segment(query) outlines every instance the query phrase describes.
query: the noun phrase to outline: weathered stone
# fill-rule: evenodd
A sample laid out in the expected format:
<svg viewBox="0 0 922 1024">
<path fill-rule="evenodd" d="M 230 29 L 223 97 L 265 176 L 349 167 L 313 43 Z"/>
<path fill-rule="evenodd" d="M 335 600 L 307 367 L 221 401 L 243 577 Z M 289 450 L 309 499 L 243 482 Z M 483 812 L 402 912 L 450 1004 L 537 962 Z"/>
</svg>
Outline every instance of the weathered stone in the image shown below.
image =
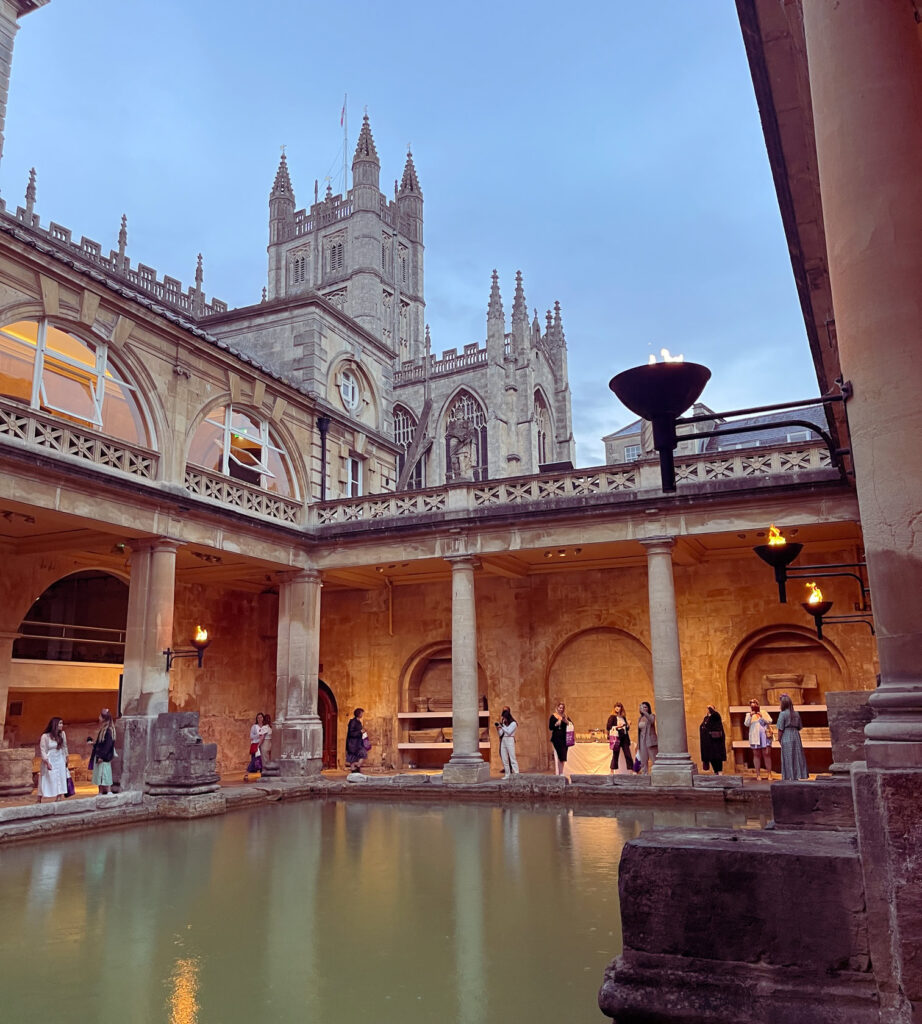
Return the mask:
<svg viewBox="0 0 922 1024">
<path fill-rule="evenodd" d="M 718 790 L 743 789 L 743 780 L 741 776 L 735 775 L 709 775 L 699 774 L 694 777 L 693 782 L 694 787 L 700 789 L 711 789 Z"/>
<path fill-rule="evenodd" d="M 836 830 L 842 829 L 855 830 L 855 814 L 851 783 L 847 777 L 821 777 L 814 781 L 786 781 L 773 783 L 770 788 L 774 821 L 777 827 L 788 829 Z"/>
<path fill-rule="evenodd" d="M 644 834 L 624 847 L 619 876 L 624 953 L 608 970 L 599 998 L 602 1010 L 619 1022 L 683 1021 L 713 1024 L 789 1020 L 804 1023 L 877 1021 L 860 866 L 854 835 L 837 833 L 668 829 Z"/>
<path fill-rule="evenodd" d="M 865 760 L 865 743 L 864 728 L 876 715 L 868 701 L 871 691 L 828 691 L 825 696 L 832 749 L 833 764 L 829 767 L 831 772 L 847 772 L 851 763 Z"/>
<path fill-rule="evenodd" d="M 0 797 L 6 797 L 28 795 L 33 790 L 32 766 L 34 754 L 32 748 L 0 748 Z"/>
<path fill-rule="evenodd" d="M 210 816 L 226 813 L 226 802 L 223 792 L 208 792 L 189 795 L 177 796 L 147 797 L 154 803 L 158 817 L 187 819 Z"/>
<path fill-rule="evenodd" d="M 152 796 L 187 796 L 212 793 L 219 789 L 219 777 L 215 769 L 217 750 L 216 744 L 204 744 L 198 734 L 198 712 L 166 712 L 158 716 L 150 733 L 150 756 L 145 785 L 146 792 Z"/>
</svg>

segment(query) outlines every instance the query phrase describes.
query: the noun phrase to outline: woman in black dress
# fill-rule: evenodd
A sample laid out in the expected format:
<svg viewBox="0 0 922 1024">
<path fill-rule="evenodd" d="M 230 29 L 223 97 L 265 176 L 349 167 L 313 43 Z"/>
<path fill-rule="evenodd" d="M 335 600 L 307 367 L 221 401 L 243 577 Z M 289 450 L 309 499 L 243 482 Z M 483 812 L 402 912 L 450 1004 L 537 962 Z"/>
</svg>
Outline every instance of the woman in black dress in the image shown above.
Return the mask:
<svg viewBox="0 0 922 1024">
<path fill-rule="evenodd" d="M 555 757 L 555 775 L 564 775 L 567 758 L 567 731 L 571 721 L 566 713 L 564 702 L 558 702 L 554 712 L 550 715 L 548 727 L 550 732 L 550 738 Z"/>
<path fill-rule="evenodd" d="M 704 770 L 712 766 L 715 776 L 720 774 L 727 756 L 725 735 L 720 715 L 712 705 L 708 705 L 706 714 L 699 728 L 701 759 Z"/>
<path fill-rule="evenodd" d="M 345 748 L 345 760 L 348 771 L 360 773 L 367 756 L 364 740 L 365 734 L 362 723 L 362 718 L 364 714 L 364 709 L 356 708 L 348 724 Z"/>
</svg>

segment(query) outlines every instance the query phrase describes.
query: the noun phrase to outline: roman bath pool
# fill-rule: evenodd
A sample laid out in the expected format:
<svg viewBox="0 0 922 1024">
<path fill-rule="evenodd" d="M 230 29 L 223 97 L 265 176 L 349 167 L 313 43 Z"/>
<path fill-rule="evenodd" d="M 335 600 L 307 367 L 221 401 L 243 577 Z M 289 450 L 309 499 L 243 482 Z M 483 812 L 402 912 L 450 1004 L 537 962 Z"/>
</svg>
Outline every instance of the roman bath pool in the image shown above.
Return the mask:
<svg viewBox="0 0 922 1024">
<path fill-rule="evenodd" d="M 635 808 L 587 813 L 559 807 L 392 804 L 351 801 L 275 804 L 194 822 L 164 822 L 5 849 L 0 854 L 0 1019 L 26 1022 L 91 1021 L 95 1024 L 292 1024 L 510 1024 L 587 1024 L 604 1020 L 595 1001 L 604 968 L 622 946 L 616 872 L 623 844 L 646 828 L 689 825 L 746 827 L 745 812 Z"/>
</svg>

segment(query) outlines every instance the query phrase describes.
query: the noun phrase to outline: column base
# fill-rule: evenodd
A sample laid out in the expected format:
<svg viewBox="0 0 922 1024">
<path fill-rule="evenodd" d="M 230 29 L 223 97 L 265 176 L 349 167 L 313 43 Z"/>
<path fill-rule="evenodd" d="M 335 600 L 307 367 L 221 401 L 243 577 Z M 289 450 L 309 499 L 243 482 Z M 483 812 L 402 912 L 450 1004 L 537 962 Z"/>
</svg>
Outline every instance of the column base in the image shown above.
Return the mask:
<svg viewBox="0 0 922 1024">
<path fill-rule="evenodd" d="M 157 716 L 139 715 L 123 715 L 117 722 L 116 729 L 117 735 L 116 750 L 118 756 L 111 761 L 113 776 L 113 792 L 144 791 L 147 769 L 151 759 L 150 736 Z M 87 744 L 85 749 L 89 758 L 89 748 Z"/>
<path fill-rule="evenodd" d="M 295 778 L 309 776 L 319 776 L 322 770 L 322 726 L 319 716 L 305 719 L 287 720 L 280 725 L 276 721 L 273 738 L 273 754 L 276 749 L 276 737 L 278 737 L 278 774 L 287 778 Z"/>
<path fill-rule="evenodd" d="M 478 755 L 460 755 L 456 758 L 454 754 L 443 769 L 442 778 L 443 784 L 450 785 L 483 783 L 490 780 L 490 765 Z"/>
<path fill-rule="evenodd" d="M 692 788 L 694 776 L 698 773 L 696 767 L 690 758 L 690 754 L 659 754 L 650 769 L 651 785 L 655 787 L 673 788 L 677 787 Z"/>
</svg>

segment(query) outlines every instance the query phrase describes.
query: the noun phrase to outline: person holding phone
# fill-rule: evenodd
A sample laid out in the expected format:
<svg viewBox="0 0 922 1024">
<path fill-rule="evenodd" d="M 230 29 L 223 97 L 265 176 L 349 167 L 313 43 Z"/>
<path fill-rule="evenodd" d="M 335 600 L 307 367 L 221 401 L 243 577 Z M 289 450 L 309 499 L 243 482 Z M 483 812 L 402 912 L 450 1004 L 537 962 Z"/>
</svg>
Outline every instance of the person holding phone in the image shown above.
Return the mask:
<svg viewBox="0 0 922 1024">
<path fill-rule="evenodd" d="M 517 723 L 512 715 L 509 706 L 504 706 L 499 721 L 494 723 L 500 738 L 500 751 L 504 772 L 503 779 L 507 780 L 514 774 L 519 774 L 519 768 L 516 757 L 515 748 L 515 735 L 517 728 Z"/>
</svg>

